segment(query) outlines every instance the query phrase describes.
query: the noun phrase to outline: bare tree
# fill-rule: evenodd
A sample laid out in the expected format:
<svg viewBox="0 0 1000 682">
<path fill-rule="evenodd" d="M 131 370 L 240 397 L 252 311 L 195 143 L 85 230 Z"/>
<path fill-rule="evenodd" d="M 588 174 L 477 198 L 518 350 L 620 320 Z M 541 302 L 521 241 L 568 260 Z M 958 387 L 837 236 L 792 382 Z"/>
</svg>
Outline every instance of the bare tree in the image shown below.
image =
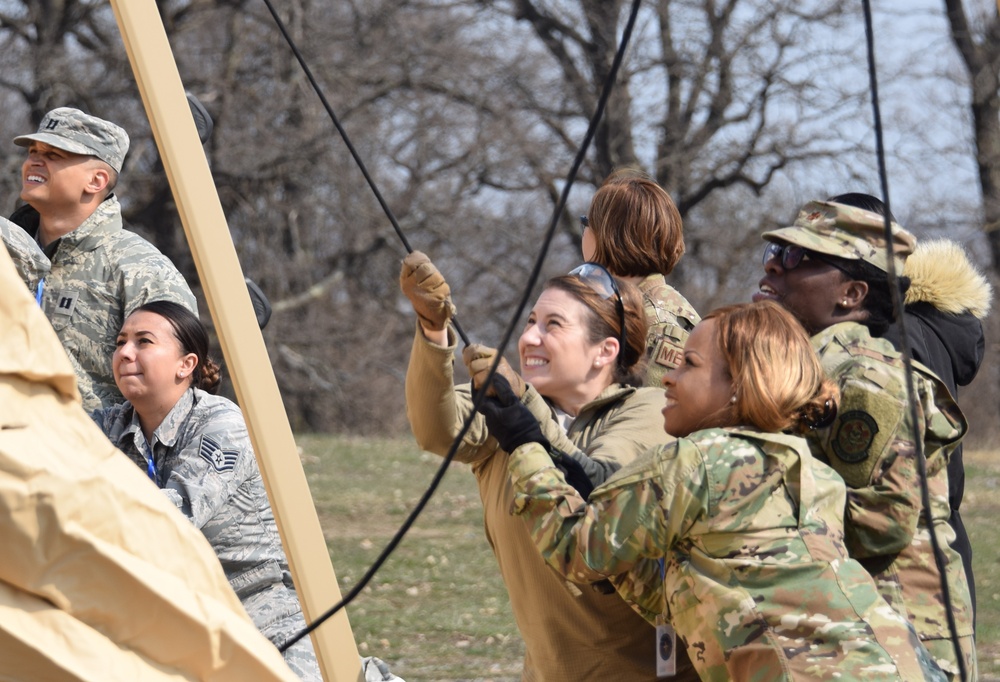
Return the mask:
<svg viewBox="0 0 1000 682">
<path fill-rule="evenodd" d="M 277 9 L 413 247 L 429 252 L 450 279 L 464 328 L 478 341 L 496 343 L 516 301 L 610 67 L 630 4 L 621 0 L 387 0 L 335 3 L 312 0 L 283 0 Z M 402 246 L 262 3 L 246 0 L 164 0 L 158 4 L 185 86 L 202 100 L 216 121 L 215 133 L 206 148 L 241 263 L 276 305 L 265 338 L 294 428 L 370 433 L 405 429 L 401 385 L 414 324 L 396 283 Z M 856 64 L 862 32 L 847 27 L 842 0 L 660 0 L 645 4 L 622 69 L 557 236 L 545 274 L 564 271 L 579 259 L 579 214 L 602 179 L 617 166 L 642 166 L 670 190 L 684 213 L 689 250 L 674 281 L 699 307 L 745 298 L 759 268 L 759 231 L 792 217 L 795 205 L 855 176 L 865 140 L 842 130 L 867 126 L 865 80 L 842 75 Z M 84 1 L 0 0 L 0 97 L 8 113 L 0 127 L 7 139 L 32 127 L 48 107 L 72 104 L 123 123 L 134 142 L 120 187 L 127 222 L 174 258 L 193 282 L 197 279 L 107 3 Z M 19 150 L 0 144 L 0 191 L 17 196 Z"/>
<path fill-rule="evenodd" d="M 953 41 L 968 72 L 971 97 L 970 106 L 980 186 L 982 191 L 983 227 L 988 237 L 993 268 L 1000 267 L 1000 11 L 999 7 L 981 8 L 980 15 L 971 17 L 963 0 L 943 0 Z"/>
</svg>

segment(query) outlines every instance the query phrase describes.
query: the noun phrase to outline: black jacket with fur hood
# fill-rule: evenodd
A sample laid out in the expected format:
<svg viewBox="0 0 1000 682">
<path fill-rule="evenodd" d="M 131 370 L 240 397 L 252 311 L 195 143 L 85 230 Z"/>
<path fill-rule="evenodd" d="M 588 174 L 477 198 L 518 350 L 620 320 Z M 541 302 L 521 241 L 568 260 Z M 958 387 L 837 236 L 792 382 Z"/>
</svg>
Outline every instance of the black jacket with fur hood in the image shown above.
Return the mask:
<svg viewBox="0 0 1000 682">
<path fill-rule="evenodd" d="M 904 274 L 912 280 L 906 295 L 906 323 L 912 357 L 931 369 L 946 383 L 954 396 L 957 387 L 968 385 L 975 377 L 983 358 L 985 342 L 981 320 L 989 313 L 992 288 L 985 278 L 971 263 L 961 245 L 947 240 L 934 240 L 919 243 L 914 253 L 907 259 Z M 884 336 L 899 348 L 899 329 L 894 325 Z"/>
<path fill-rule="evenodd" d="M 912 280 L 905 299 L 905 320 L 910 355 L 933 371 L 945 382 L 954 397 L 958 387 L 970 384 L 977 373 L 984 356 L 985 342 L 982 321 L 989 312 L 992 293 L 990 284 L 971 262 L 961 245 L 948 240 L 932 240 L 919 243 L 906 262 L 903 274 Z M 962 556 L 974 604 L 975 596 L 971 545 L 959 512 L 964 492 L 964 469 L 961 444 L 951 455 L 948 465 L 949 499 L 952 510 L 950 522 L 957 535 L 952 547 Z M 900 349 L 899 326 L 892 325 L 884 337 Z"/>
</svg>

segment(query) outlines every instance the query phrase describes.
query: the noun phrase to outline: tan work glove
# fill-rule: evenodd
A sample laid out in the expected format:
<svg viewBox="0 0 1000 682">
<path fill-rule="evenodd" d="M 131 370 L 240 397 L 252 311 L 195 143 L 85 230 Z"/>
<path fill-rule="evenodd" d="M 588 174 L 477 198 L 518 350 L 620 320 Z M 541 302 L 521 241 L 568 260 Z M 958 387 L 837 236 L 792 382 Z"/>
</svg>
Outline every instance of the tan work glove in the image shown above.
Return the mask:
<svg viewBox="0 0 1000 682">
<path fill-rule="evenodd" d="M 415 251 L 406 256 L 402 263 L 400 278 L 400 287 L 411 303 L 421 323 L 425 328 L 436 331 L 444 330 L 455 311 L 450 295 L 450 288 L 443 276 L 424 253 Z"/>
<path fill-rule="evenodd" d="M 481 344 L 471 344 L 463 349 L 463 359 L 472 381 L 473 388 L 478 391 L 486 377 L 496 355 L 496 350 Z M 518 400 L 522 397 L 526 389 L 525 381 L 509 364 L 506 360 L 502 358 L 495 374 L 502 376 L 507 380 Z M 495 396 L 496 392 L 492 384 L 486 395 Z"/>
</svg>

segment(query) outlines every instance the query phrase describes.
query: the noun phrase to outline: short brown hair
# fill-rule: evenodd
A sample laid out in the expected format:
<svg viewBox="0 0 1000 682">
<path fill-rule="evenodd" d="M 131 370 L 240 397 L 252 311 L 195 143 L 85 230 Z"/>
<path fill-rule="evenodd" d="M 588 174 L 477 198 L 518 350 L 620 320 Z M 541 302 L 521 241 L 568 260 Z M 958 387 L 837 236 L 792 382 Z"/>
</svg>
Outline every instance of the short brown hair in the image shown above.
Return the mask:
<svg viewBox="0 0 1000 682">
<path fill-rule="evenodd" d="M 566 292 L 581 302 L 592 314 L 588 315 L 587 323 L 588 339 L 590 343 L 597 343 L 608 337 L 624 338 L 626 347 L 619 350 L 619 357 L 615 363 L 614 380 L 619 383 L 637 386 L 643 385 L 645 369 L 645 352 L 648 327 L 642 303 L 642 296 L 637 287 L 623 280 L 615 280 L 622 298 L 626 331 L 623 335 L 619 333 L 621 324 L 615 296 L 604 298 L 582 279 L 573 275 L 561 275 L 546 281 L 545 289 L 555 288 Z"/>
<path fill-rule="evenodd" d="M 791 313 L 771 300 L 717 308 L 702 319 L 715 319 L 720 348 L 732 378 L 736 401 L 733 408 L 736 423 L 751 425 L 764 432 L 791 431 L 801 433 L 820 424 L 836 410 L 840 394 L 836 384 L 827 378 L 805 330 Z"/>
<path fill-rule="evenodd" d="M 592 260 L 602 265 L 619 277 L 637 277 L 658 273 L 666 275 L 671 272 L 685 251 L 681 216 L 672 198 L 662 187 L 642 172 L 634 169 L 624 169 L 614 172 L 595 193 L 588 211 L 588 225 L 594 234 L 596 247 Z"/>
</svg>

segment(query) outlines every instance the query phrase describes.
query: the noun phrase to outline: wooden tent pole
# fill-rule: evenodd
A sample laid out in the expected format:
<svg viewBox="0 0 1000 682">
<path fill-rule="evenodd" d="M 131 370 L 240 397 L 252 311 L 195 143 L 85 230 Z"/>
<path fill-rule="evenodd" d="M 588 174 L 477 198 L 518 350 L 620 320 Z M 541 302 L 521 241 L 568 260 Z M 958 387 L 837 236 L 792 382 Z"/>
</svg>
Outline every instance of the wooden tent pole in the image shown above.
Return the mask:
<svg viewBox="0 0 1000 682">
<path fill-rule="evenodd" d="M 341 600 L 341 594 L 264 342 L 260 333 L 222 207 L 185 96 L 184 89 L 154 0 L 110 0 L 195 262 L 236 393 L 246 421 L 307 623 Z M 362 682 L 359 655 L 345 610 L 341 611 L 311 634 L 326 682 Z"/>
</svg>

